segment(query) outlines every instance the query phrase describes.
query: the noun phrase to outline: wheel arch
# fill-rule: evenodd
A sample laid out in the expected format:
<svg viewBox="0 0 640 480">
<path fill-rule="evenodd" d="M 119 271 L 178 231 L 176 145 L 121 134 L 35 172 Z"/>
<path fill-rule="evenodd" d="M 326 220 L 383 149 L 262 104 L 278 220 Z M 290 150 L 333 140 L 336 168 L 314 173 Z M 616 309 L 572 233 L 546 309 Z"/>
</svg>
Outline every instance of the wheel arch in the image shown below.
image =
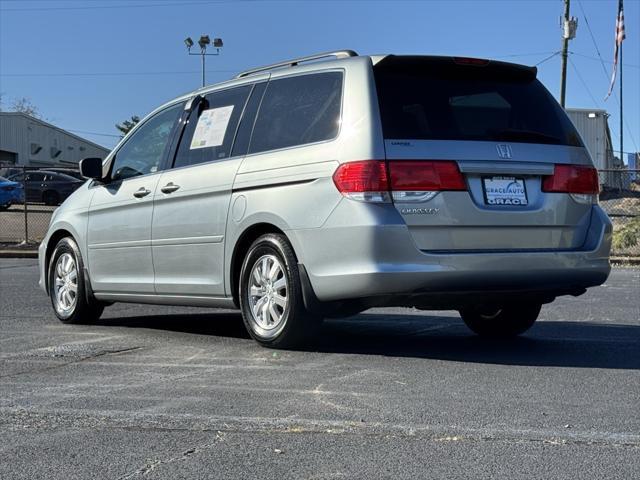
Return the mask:
<svg viewBox="0 0 640 480">
<path fill-rule="evenodd" d="M 67 237 L 71 237 L 77 245 L 77 240 L 71 232 L 63 228 L 61 228 L 52 233 L 48 240 L 46 249 L 45 254 L 45 272 L 48 272 L 50 261 L 56 246 L 61 239 Z M 46 287 L 48 288 L 48 275 L 45 276 Z"/>
<path fill-rule="evenodd" d="M 263 235 L 271 233 L 274 234 L 281 234 L 290 240 L 284 231 L 272 223 L 264 222 L 260 222 L 252 225 L 246 228 L 240 235 L 235 243 L 230 264 L 230 288 L 233 298 L 234 304 L 239 308 L 239 285 L 238 283 L 243 261 L 250 247 L 256 239 Z M 294 255 L 297 256 L 294 248 Z"/>
</svg>

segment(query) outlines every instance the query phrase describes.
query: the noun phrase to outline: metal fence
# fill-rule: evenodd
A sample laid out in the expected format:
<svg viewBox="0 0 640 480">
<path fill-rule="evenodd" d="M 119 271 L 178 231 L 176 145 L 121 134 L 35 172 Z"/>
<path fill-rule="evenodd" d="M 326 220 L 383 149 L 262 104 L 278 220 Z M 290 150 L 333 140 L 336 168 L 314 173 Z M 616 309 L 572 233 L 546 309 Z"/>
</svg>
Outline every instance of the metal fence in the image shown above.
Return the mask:
<svg viewBox="0 0 640 480">
<path fill-rule="evenodd" d="M 61 167 L 53 167 L 43 168 L 18 166 L 11 164 L 0 164 L 0 222 L 0 246 L 35 246 L 44 238 L 53 212 L 58 205 L 63 202 L 70 193 L 81 185 L 82 181 L 77 169 Z"/>
<path fill-rule="evenodd" d="M 0 164 L 0 176 L 10 179 L 19 179 L 26 194 L 25 200 L 14 201 L 6 208 L 0 203 L 0 244 L 14 246 L 21 244 L 30 246 L 37 245 L 45 236 L 51 216 L 58 203 L 64 200 L 66 192 L 59 192 L 55 195 L 45 188 L 35 188 L 40 184 L 26 180 L 32 174 L 62 173 L 79 177 L 77 170 L 58 168 L 43 168 L 21 167 Z M 600 204 L 610 217 L 614 225 L 613 256 L 640 256 L 640 170 L 618 169 L 620 170 L 600 170 L 599 174 L 602 191 L 600 195 Z M 4 198 L 0 190 L 0 201 Z"/>
<path fill-rule="evenodd" d="M 600 182 L 602 186 L 600 197 L 600 204 L 612 220 L 614 228 L 612 254 L 619 256 L 640 256 L 640 170 L 617 169 L 599 170 Z"/>
</svg>

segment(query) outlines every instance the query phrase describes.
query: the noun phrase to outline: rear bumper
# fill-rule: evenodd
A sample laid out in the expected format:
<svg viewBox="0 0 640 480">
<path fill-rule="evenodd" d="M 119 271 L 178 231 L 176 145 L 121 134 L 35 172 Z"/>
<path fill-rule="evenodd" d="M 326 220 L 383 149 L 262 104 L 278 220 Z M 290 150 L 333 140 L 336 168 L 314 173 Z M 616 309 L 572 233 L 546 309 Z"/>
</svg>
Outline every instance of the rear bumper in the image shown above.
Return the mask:
<svg viewBox="0 0 640 480">
<path fill-rule="evenodd" d="M 612 229 L 611 222 L 599 206 L 593 206 L 591 217 L 591 224 L 584 244 L 580 249 L 563 251 L 511 251 L 493 252 L 431 253 L 418 250 L 407 228 L 402 221 L 367 225 L 326 225 L 318 229 L 289 231 L 308 274 L 310 284 L 318 300 L 325 302 L 379 297 L 379 304 L 411 304 L 405 301 L 395 302 L 392 297 L 446 297 L 453 306 L 471 294 L 479 295 L 483 292 L 519 296 L 541 292 L 550 297 L 571 293 L 580 294 L 586 288 L 602 284 L 608 277 L 610 270 L 609 257 Z M 372 216 L 380 219 L 380 212 Z"/>
</svg>

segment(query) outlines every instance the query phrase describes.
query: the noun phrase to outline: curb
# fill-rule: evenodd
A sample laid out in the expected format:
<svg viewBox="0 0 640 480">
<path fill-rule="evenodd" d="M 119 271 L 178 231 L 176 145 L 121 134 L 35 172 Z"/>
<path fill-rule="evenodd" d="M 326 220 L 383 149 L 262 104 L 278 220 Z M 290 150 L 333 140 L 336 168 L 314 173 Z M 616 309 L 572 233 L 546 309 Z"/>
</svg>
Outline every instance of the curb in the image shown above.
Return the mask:
<svg viewBox="0 0 640 480">
<path fill-rule="evenodd" d="M 0 251 L 0 258 L 38 258 L 38 251 L 30 249 L 5 249 Z"/>
<path fill-rule="evenodd" d="M 640 257 L 610 257 L 610 262 L 615 266 L 616 264 L 627 265 L 637 266 L 640 265 Z"/>
</svg>

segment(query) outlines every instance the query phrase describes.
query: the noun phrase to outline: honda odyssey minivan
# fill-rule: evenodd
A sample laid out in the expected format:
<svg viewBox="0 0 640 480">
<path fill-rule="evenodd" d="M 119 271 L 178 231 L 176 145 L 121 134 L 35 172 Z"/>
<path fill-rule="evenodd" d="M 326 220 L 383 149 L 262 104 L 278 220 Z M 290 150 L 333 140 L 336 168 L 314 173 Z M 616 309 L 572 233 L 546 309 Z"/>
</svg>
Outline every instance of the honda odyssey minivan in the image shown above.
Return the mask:
<svg viewBox="0 0 640 480">
<path fill-rule="evenodd" d="M 289 347 L 311 340 L 323 318 L 349 316 L 372 307 L 395 306 L 458 311 L 474 333 L 491 336 L 514 336 L 532 327 L 543 305 L 562 295 L 580 295 L 607 280 L 612 224 L 598 204 L 599 178 L 582 140 L 558 103 L 536 78 L 536 68 L 482 59 L 427 56 L 360 56 L 348 50 L 300 58 L 243 72 L 232 80 L 184 95 L 159 107 L 139 123 L 105 159 L 84 159 L 79 168 L 89 180 L 56 210 L 39 252 L 40 286 L 49 294 L 56 316 L 65 323 L 90 322 L 100 316 L 105 306 L 118 302 L 239 308 L 250 335 L 264 346 Z"/>
</svg>

